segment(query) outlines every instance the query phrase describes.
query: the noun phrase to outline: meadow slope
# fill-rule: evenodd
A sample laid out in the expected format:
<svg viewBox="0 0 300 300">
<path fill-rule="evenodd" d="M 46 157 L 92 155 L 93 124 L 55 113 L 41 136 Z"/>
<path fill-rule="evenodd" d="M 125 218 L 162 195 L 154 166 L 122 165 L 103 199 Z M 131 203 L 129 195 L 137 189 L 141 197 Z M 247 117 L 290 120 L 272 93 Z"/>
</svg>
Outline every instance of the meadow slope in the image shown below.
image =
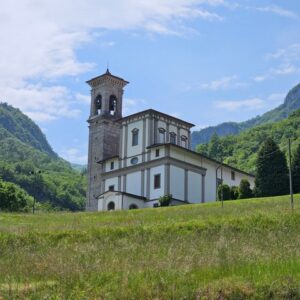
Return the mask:
<svg viewBox="0 0 300 300">
<path fill-rule="evenodd" d="M 300 299 L 300 195 L 296 195 L 295 210 L 291 211 L 288 197 L 279 197 L 225 202 L 223 210 L 219 203 L 128 211 L 93 213 L 61 213 L 29 215 L 21 214 L 0 214 L 0 298 L 7 299 L 253 299 Z"/>
</svg>

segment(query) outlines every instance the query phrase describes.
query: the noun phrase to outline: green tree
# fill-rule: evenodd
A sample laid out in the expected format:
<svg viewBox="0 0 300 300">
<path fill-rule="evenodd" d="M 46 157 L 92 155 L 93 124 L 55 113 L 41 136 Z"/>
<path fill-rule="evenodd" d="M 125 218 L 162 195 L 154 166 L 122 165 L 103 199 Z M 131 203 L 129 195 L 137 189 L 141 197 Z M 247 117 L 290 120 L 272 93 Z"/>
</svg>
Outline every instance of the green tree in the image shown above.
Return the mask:
<svg viewBox="0 0 300 300">
<path fill-rule="evenodd" d="M 33 201 L 32 197 L 29 196 L 24 190 L 20 188 L 16 185 L 12 183 L 8 183 L 6 182 L 0 181 L 0 210 L 14 212 L 23 211 L 27 211 L 31 208 Z"/>
<path fill-rule="evenodd" d="M 250 184 L 248 180 L 246 179 L 242 179 L 239 185 L 239 199 L 245 199 L 253 197 L 253 193 L 250 187 Z"/>
<path fill-rule="evenodd" d="M 231 198 L 231 192 L 230 187 L 226 184 L 220 184 L 218 187 L 218 200 L 222 200 L 222 196 L 223 198 L 223 200 L 230 200 Z M 223 191 L 223 196 L 222 194 Z"/>
<path fill-rule="evenodd" d="M 256 165 L 257 172 L 256 173 L 255 183 L 257 196 L 262 197 L 266 196 L 270 196 L 283 195 L 289 193 L 289 187 L 288 170 L 287 165 L 286 158 L 283 152 L 279 148 L 277 144 L 271 138 L 267 138 L 259 150 Z"/>
<path fill-rule="evenodd" d="M 300 146 L 299 144 L 293 156 L 292 165 L 291 171 L 292 171 L 293 189 L 294 192 L 296 193 L 300 193 Z"/>
<path fill-rule="evenodd" d="M 208 148 L 208 155 L 212 158 L 217 159 L 221 159 L 223 155 L 223 149 L 222 144 L 218 135 L 216 134 L 218 133 L 214 133 L 209 143 Z"/>
</svg>

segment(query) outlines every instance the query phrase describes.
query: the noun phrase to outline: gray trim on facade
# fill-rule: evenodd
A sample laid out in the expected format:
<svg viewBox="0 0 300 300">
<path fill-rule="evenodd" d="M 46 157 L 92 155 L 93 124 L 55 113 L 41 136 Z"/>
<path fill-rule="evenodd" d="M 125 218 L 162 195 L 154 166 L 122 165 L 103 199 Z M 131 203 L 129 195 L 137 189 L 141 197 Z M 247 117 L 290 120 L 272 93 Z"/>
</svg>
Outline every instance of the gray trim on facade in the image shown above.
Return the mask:
<svg viewBox="0 0 300 300">
<path fill-rule="evenodd" d="M 119 176 L 118 177 L 118 190 L 119 190 L 123 189 L 121 187 L 121 178 L 123 177 Z"/>
<path fill-rule="evenodd" d="M 189 171 L 188 169 L 184 169 L 184 200 L 187 201 L 188 201 L 188 171 Z"/>
<path fill-rule="evenodd" d="M 147 167 L 146 172 L 147 177 L 146 175 L 147 182 L 146 187 L 146 198 L 149 199 L 150 197 L 150 182 L 151 184 L 150 175 L 150 168 L 148 168 Z"/>
<path fill-rule="evenodd" d="M 189 129 L 188 134 L 188 149 L 191 150 L 191 133 Z"/>
<path fill-rule="evenodd" d="M 123 192 L 126 192 L 127 184 L 127 175 L 126 174 L 122 174 L 123 180 Z"/>
<path fill-rule="evenodd" d="M 143 170 L 145 169 L 141 170 L 141 195 L 144 196 L 145 179 L 145 170 Z"/>
<path fill-rule="evenodd" d="M 181 146 L 180 131 L 180 127 L 177 126 L 177 137 L 176 135 L 177 140 L 176 144 L 180 146 Z"/>
<path fill-rule="evenodd" d="M 169 133 L 170 135 L 169 127 L 169 123 L 167 123 L 166 126 L 166 142 L 168 143 L 170 140 L 170 138 Z"/>
<path fill-rule="evenodd" d="M 148 122 L 148 134 L 147 147 L 152 144 L 152 140 L 153 130 L 152 125 L 153 127 L 153 119 L 151 118 L 147 118 Z M 147 161 L 150 161 L 151 157 L 151 151 L 152 150 L 148 151 L 147 156 Z"/>
<path fill-rule="evenodd" d="M 163 146 L 174 147 L 175 147 L 184 151 L 186 151 L 193 154 L 197 156 L 201 159 L 203 158 L 211 161 L 220 165 L 221 165 L 221 162 L 218 161 L 205 155 L 201 153 L 198 153 L 194 151 L 177 145 L 170 143 L 162 143 L 158 144 L 154 144 L 146 148 L 150 149 Z M 223 167 L 226 167 L 242 174 L 244 174 L 250 177 L 256 178 L 255 177 L 253 174 L 248 173 L 244 171 L 231 166 L 223 163 Z"/>
<path fill-rule="evenodd" d="M 166 195 L 170 194 L 170 164 L 165 164 L 164 167 L 165 168 L 164 173 L 164 190 Z"/>
<path fill-rule="evenodd" d="M 143 131 L 142 135 L 143 133 L 142 142 L 142 149 L 144 150 L 146 147 L 146 119 L 143 119 Z M 142 162 L 145 162 L 146 158 L 145 152 L 143 150 L 142 157 Z"/>
<path fill-rule="evenodd" d="M 157 143 L 158 141 L 158 121 L 155 117 L 153 120 L 154 120 L 154 143 Z"/>
<path fill-rule="evenodd" d="M 101 184 L 101 192 L 105 192 L 105 179 L 102 179 Z"/>
<path fill-rule="evenodd" d="M 102 174 L 103 178 L 107 179 L 134 172 L 139 171 L 143 168 L 147 168 L 148 169 L 165 164 L 168 164 L 173 165 L 179 167 L 183 169 L 187 169 L 196 173 L 204 175 L 206 174 L 206 169 L 201 167 L 196 166 L 179 160 L 171 157 L 165 157 L 167 156 L 160 158 L 147 162 L 134 165 L 125 167 L 126 168 L 119 169 Z"/>
<path fill-rule="evenodd" d="M 128 126 L 126 123 L 125 128 L 125 135 L 124 148 L 124 152 L 123 167 L 126 167 L 127 165 L 127 159 L 126 161 L 127 156 L 128 140 Z"/>
<path fill-rule="evenodd" d="M 125 192 L 121 191 L 110 191 L 109 190 L 95 197 L 98 199 L 104 198 L 103 197 L 104 195 L 108 193 L 113 193 L 118 195 L 122 194 L 120 195 L 125 195 L 130 197 L 140 199 L 138 200 L 146 201 L 146 198 L 141 196 Z M 122 207 L 123 209 L 123 204 Z"/>
</svg>

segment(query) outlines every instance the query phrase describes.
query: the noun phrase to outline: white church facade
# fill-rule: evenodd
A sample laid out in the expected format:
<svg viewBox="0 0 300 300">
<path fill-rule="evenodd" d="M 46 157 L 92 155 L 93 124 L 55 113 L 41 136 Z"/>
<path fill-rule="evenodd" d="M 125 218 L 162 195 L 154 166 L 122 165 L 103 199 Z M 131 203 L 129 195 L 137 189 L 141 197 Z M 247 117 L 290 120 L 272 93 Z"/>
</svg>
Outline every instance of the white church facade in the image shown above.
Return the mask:
<svg viewBox="0 0 300 300">
<path fill-rule="evenodd" d="M 194 125 L 190 123 L 152 109 L 147 110 L 124 117 L 122 117 L 122 109 L 123 89 L 128 82 L 113 75 L 107 69 L 107 73 L 87 81 L 91 88 L 91 113 L 88 121 L 89 125 L 88 181 L 87 210 L 98 211 L 115 210 L 151 207 L 157 206 L 159 197 L 166 195 L 172 195 L 171 205 L 176 205 L 192 203 L 202 203 L 216 201 L 217 187 L 221 181 L 230 186 L 238 186 L 242 178 L 247 178 L 253 188 L 254 179 L 252 175 L 195 152 L 191 150 L 191 129 Z"/>
</svg>

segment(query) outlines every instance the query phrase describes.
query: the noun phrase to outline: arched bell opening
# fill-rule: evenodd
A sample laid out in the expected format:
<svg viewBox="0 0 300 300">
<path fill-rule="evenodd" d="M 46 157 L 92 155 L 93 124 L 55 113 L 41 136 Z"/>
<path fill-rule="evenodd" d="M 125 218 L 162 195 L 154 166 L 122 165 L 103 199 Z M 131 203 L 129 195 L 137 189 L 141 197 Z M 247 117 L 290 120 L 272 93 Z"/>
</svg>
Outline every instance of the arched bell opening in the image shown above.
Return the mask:
<svg viewBox="0 0 300 300">
<path fill-rule="evenodd" d="M 111 115 L 115 115 L 117 110 L 117 97 L 115 95 L 111 95 L 109 101 L 109 111 Z"/>
<path fill-rule="evenodd" d="M 100 115 L 101 114 L 102 104 L 102 97 L 103 96 L 99 95 L 95 98 L 95 113 L 96 115 Z"/>
</svg>

